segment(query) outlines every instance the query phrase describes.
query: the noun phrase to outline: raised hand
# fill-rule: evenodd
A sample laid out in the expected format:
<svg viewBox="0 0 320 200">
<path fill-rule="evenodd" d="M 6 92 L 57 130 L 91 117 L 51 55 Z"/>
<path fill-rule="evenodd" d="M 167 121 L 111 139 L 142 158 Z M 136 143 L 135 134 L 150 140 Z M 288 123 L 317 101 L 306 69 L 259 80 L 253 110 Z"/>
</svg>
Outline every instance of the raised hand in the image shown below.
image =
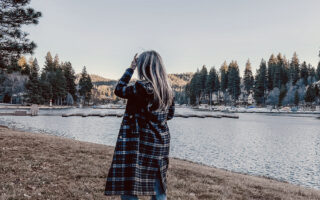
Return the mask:
<svg viewBox="0 0 320 200">
<path fill-rule="evenodd" d="M 132 62 L 131 61 L 131 66 L 130 66 L 134 71 L 137 65 L 138 53 L 136 53 Z"/>
</svg>

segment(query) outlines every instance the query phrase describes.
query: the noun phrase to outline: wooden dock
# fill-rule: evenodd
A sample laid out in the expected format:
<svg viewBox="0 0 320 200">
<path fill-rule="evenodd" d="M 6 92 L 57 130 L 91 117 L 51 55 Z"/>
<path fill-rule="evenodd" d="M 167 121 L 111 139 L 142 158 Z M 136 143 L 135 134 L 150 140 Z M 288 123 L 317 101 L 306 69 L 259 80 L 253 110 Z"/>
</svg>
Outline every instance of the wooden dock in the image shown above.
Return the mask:
<svg viewBox="0 0 320 200">
<path fill-rule="evenodd" d="M 217 114 L 180 114 L 178 113 L 174 115 L 174 117 L 189 118 L 228 118 L 237 119 L 240 117 L 237 115 Z M 119 113 L 71 113 L 69 114 L 62 114 L 62 117 L 74 117 L 72 116 L 87 117 L 123 117 L 123 114 Z"/>
<path fill-rule="evenodd" d="M 123 113 L 101 113 L 97 112 L 99 113 L 67 113 L 60 115 L 62 114 L 40 114 L 40 116 L 53 116 L 72 117 L 123 117 Z M 200 113 L 200 114 L 189 113 L 183 114 L 177 113 L 173 116 L 175 117 L 182 118 L 227 118 L 238 119 L 239 117 L 238 115 L 230 114 L 204 114 Z M 0 116 L 31 116 L 31 114 L 25 111 L 16 111 L 12 113 L 0 113 Z"/>
</svg>

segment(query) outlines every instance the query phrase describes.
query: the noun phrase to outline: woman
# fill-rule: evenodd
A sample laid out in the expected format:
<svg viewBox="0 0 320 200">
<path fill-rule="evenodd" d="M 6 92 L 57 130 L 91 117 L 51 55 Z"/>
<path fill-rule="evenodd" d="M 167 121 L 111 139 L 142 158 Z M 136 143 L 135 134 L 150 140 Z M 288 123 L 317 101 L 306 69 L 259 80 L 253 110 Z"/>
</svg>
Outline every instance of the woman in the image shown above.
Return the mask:
<svg viewBox="0 0 320 200">
<path fill-rule="evenodd" d="M 154 199 L 166 199 L 166 174 L 169 162 L 169 153 L 170 135 L 167 121 L 173 118 L 175 108 L 173 93 L 160 55 L 154 51 L 146 51 L 137 58 L 136 54 L 130 68 L 128 68 L 120 79 L 114 91 L 117 96 L 128 100 L 119 133 L 114 153 L 113 159 L 106 182 L 105 195 L 121 195 L 121 199 L 138 199 L 137 195 L 150 195 Z M 139 80 L 131 84 L 128 84 L 137 66 Z"/>
</svg>

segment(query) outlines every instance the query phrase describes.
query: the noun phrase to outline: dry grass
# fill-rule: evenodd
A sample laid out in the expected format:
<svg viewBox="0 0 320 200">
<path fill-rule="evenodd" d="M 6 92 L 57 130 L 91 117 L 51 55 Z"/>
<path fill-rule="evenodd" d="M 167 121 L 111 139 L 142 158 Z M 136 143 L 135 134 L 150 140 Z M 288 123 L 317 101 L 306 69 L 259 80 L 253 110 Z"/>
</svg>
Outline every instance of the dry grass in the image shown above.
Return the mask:
<svg viewBox="0 0 320 200">
<path fill-rule="evenodd" d="M 117 196 L 107 197 L 103 195 L 105 181 L 112 157 L 113 151 L 113 147 L 102 145 L 83 142 L 42 134 L 36 134 L 14 131 L 0 126 L 0 199 L 112 199 L 120 199 Z M 171 159 L 168 175 L 168 199 L 181 199 L 185 200 L 192 199 L 320 199 L 320 191 L 305 188 L 269 179 L 234 173 L 177 159 Z M 149 199 L 145 197 L 142 199 Z"/>
</svg>

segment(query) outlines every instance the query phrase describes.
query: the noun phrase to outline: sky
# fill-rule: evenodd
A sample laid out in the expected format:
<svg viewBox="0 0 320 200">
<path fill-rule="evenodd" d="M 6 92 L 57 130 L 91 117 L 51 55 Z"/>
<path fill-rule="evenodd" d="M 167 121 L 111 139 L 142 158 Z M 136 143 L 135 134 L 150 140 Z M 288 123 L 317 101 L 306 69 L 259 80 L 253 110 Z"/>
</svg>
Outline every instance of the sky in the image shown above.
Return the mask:
<svg viewBox="0 0 320 200">
<path fill-rule="evenodd" d="M 226 0 L 222 1 L 210 0 L 202 0 L 196 1 L 192 0 L 96 0 L 92 1 L 84 0 L 31 0 L 30 6 L 43 13 L 38 25 L 27 26 L 23 29 L 29 33 L 29 38 L 38 45 L 33 56 L 37 58 L 41 67 L 43 66 L 46 53 L 50 51 L 52 55 L 58 54 L 61 61 L 70 61 L 78 74 L 85 65 L 89 73 L 103 76 L 107 78 L 119 79 L 127 67 L 129 67 L 134 54 L 153 49 L 158 51 L 162 57 L 168 73 L 194 72 L 203 66 L 219 68 L 224 61 L 230 62 L 235 59 L 238 63 L 242 75 L 247 59 L 251 61 L 254 73 L 263 57 L 267 61 L 272 53 L 276 54 L 280 52 L 290 59 L 295 51 L 298 55 L 300 60 L 304 60 L 316 66 L 319 60 L 318 53 L 320 49 L 320 0 Z"/>
</svg>

